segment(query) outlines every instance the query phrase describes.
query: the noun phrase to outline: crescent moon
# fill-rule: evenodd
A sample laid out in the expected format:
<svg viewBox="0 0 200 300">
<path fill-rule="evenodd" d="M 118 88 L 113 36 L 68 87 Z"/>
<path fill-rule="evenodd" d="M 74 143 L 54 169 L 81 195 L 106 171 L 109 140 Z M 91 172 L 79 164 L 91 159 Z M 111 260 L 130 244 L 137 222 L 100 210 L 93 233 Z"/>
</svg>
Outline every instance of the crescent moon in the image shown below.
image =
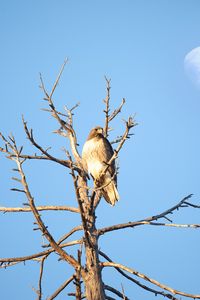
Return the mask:
<svg viewBox="0 0 200 300">
<path fill-rule="evenodd" d="M 186 73 L 192 82 L 199 88 L 200 88 L 200 47 L 197 47 L 193 49 L 185 56 L 184 63 L 184 68 Z"/>
</svg>

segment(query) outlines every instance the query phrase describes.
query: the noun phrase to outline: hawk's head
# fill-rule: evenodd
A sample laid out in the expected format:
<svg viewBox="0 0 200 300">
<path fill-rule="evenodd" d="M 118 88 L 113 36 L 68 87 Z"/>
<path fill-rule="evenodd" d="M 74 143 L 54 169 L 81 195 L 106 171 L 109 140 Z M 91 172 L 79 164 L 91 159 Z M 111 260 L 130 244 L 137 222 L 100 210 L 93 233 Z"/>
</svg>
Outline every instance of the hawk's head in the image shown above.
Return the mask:
<svg viewBox="0 0 200 300">
<path fill-rule="evenodd" d="M 96 137 L 100 137 L 104 136 L 104 131 L 102 127 L 98 126 L 94 128 L 90 131 L 89 137 L 88 135 L 88 140 Z"/>
</svg>

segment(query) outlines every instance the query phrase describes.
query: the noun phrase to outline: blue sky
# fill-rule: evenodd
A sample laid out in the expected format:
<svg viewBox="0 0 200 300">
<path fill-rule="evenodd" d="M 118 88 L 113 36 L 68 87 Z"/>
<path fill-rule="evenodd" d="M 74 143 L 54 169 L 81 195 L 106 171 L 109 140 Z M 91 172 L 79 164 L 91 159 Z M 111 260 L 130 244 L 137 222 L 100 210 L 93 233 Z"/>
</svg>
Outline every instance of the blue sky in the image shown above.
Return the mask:
<svg viewBox="0 0 200 300">
<path fill-rule="evenodd" d="M 199 131 L 200 125 L 200 91 L 190 81 L 184 70 L 184 56 L 194 48 L 200 46 L 200 1 L 190 0 L 160 1 L 156 0 L 120 1 L 54 1 L 50 0 L 12 1 L 0 1 L 0 21 L 1 35 L 0 76 L 1 80 L 0 99 L 1 103 L 0 118 L 0 129 L 5 135 L 12 132 L 20 145 L 25 144 L 26 153 L 35 153 L 24 136 L 21 119 L 22 114 L 34 130 L 36 139 L 45 147 L 52 146 L 52 152 L 59 157 L 65 157 L 61 149 L 67 141 L 51 132 L 59 127 L 41 108 L 45 106 L 42 93 L 39 87 L 39 73 L 41 72 L 48 89 L 50 89 L 65 58 L 69 57 L 69 61 L 54 97 L 55 103 L 60 110 L 65 105 L 71 107 L 78 102 L 81 103 L 75 114 L 75 124 L 81 149 L 90 129 L 96 125 L 103 125 L 104 120 L 102 100 L 105 96 L 105 84 L 104 75 L 111 79 L 112 108 L 117 107 L 124 96 L 126 103 L 123 112 L 113 124 L 114 131 L 110 134 L 111 139 L 123 132 L 123 119 L 135 114 L 138 125 L 135 129 L 133 138 L 127 142 L 120 154 L 119 162 L 120 166 L 119 183 L 120 202 L 113 208 L 102 201 L 97 211 L 98 215 L 98 227 L 141 219 L 158 213 L 174 205 L 182 198 L 194 192 L 193 201 L 198 204 L 200 193 L 199 187 L 200 153 Z M 198 230 L 149 227 L 145 226 L 132 230 L 128 229 L 100 239 L 100 247 L 115 261 L 131 267 L 174 288 L 192 293 L 199 293 L 199 262 L 198 257 L 200 249 Z M 65 169 L 52 163 L 29 162 L 25 169 L 32 192 L 38 204 L 62 204 L 75 205 L 71 180 Z M 33 217 L 29 214 L 0 214 L 1 240 L 0 257 L 19 256 L 39 252 L 42 239 L 39 232 L 33 232 Z M 38 262 L 29 262 L 25 265 L 19 265 L 0 271 L 1 299 L 36 299 L 32 286 L 37 288 L 39 266 Z M 0 206 L 21 206 L 25 199 L 20 195 L 12 194 L 9 190 L 14 184 L 11 179 L 13 163 L 1 157 L 0 183 Z M 45 266 L 44 285 L 44 300 L 71 274 L 70 268 L 57 260 L 57 256 L 53 256 Z M 72 214 L 55 212 L 41 214 L 54 235 L 57 239 L 80 220 Z M 118 274 L 109 270 L 105 275 L 105 281 L 120 289 L 122 283 L 127 294 L 131 299 L 155 299 L 154 295 L 149 294 L 121 278 Z M 199 211 L 190 209 L 186 209 L 175 213 L 172 218 L 175 223 L 199 223 Z M 63 293 L 58 299 L 65 299 L 67 294 Z"/>
</svg>

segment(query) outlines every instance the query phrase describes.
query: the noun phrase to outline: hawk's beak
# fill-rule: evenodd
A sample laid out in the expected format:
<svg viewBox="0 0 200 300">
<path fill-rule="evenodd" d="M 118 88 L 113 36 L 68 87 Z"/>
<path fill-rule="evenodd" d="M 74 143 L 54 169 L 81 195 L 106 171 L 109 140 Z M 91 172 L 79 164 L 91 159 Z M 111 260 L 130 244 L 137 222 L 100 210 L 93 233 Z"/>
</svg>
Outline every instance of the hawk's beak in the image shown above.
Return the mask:
<svg viewBox="0 0 200 300">
<path fill-rule="evenodd" d="M 104 131 L 103 128 L 99 128 L 98 131 L 98 133 L 102 134 L 103 135 L 104 135 Z"/>
</svg>

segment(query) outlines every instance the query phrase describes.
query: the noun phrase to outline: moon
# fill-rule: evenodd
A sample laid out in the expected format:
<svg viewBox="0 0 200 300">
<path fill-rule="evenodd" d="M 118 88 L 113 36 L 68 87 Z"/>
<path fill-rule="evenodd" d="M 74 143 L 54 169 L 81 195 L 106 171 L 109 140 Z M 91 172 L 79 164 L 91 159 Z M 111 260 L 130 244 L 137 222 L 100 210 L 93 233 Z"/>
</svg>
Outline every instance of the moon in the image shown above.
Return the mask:
<svg viewBox="0 0 200 300">
<path fill-rule="evenodd" d="M 197 47 L 193 49 L 185 56 L 184 61 L 184 68 L 186 73 L 190 79 L 195 85 L 196 87 L 200 88 L 200 47 Z"/>
</svg>

